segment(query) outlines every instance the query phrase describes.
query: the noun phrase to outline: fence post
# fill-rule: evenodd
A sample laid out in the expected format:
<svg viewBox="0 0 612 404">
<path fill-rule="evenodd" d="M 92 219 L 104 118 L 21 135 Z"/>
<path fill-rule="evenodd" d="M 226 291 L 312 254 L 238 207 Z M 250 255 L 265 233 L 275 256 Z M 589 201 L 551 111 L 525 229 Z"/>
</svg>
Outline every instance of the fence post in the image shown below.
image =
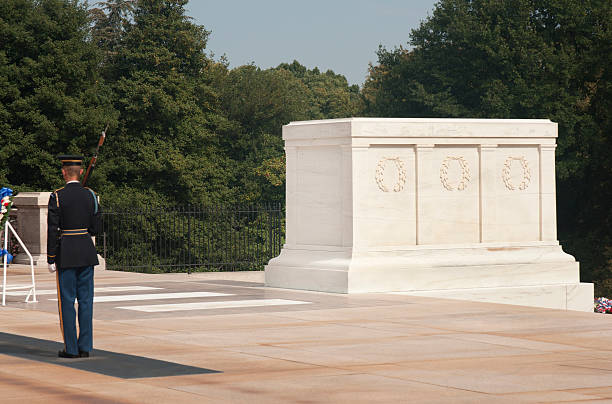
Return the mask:
<svg viewBox="0 0 612 404">
<path fill-rule="evenodd" d="M 188 218 L 188 236 L 187 240 L 188 246 L 188 256 L 187 271 L 189 275 L 191 272 L 191 221 L 191 217 L 192 209 L 191 205 L 188 205 L 187 220 Z"/>
<path fill-rule="evenodd" d="M 282 226 L 284 215 L 283 208 L 283 204 L 279 202 L 277 204 L 277 212 L 276 217 L 277 227 L 276 225 L 277 233 L 277 249 L 275 252 L 274 256 L 277 256 L 281 251 L 283 244 L 283 231 Z"/>
<path fill-rule="evenodd" d="M 153 207 L 149 206 L 144 208 L 142 220 L 143 227 L 149 229 L 150 233 L 149 232 L 148 237 L 145 235 L 149 240 L 153 240 L 156 235 L 154 233 L 154 226 L 152 221 L 150 224 L 149 219 L 154 215 L 153 211 Z M 150 268 L 149 270 L 152 274 L 153 264 L 153 252 L 151 248 L 148 255 L 149 257 Z M 150 230 L 151 227 L 153 230 Z M 151 225 L 149 228 L 149 224 Z"/>
<path fill-rule="evenodd" d="M 272 258 L 274 242 L 273 241 L 273 215 L 272 204 L 266 204 L 265 207 L 266 212 L 267 210 L 268 222 L 268 250 L 266 256 L 263 261 L 266 261 L 270 258 Z M 265 262 L 264 263 L 265 266 Z"/>
</svg>

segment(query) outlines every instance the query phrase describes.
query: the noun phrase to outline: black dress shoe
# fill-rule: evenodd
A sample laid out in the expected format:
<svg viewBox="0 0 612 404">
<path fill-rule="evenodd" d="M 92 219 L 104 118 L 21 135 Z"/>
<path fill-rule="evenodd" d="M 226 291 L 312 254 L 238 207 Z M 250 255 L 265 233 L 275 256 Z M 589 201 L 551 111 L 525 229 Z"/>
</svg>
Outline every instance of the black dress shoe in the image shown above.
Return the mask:
<svg viewBox="0 0 612 404">
<path fill-rule="evenodd" d="M 79 355 L 78 356 L 82 358 L 88 358 L 90 356 L 90 352 L 86 351 L 79 351 Z"/>
<path fill-rule="evenodd" d="M 78 354 L 72 354 L 68 353 L 64 350 L 62 350 L 58 352 L 58 357 L 63 358 L 78 358 L 81 356 Z"/>
</svg>

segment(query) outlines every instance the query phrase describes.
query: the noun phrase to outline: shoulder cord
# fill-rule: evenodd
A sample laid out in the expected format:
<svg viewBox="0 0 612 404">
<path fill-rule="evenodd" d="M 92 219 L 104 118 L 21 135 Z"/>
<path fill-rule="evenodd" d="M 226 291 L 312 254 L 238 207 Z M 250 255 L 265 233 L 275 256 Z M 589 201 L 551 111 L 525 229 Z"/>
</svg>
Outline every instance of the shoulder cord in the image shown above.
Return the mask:
<svg viewBox="0 0 612 404">
<path fill-rule="evenodd" d="M 91 194 L 93 198 L 94 202 L 94 215 L 98 213 L 98 203 L 97 198 L 93 190 L 87 188 Z"/>
</svg>

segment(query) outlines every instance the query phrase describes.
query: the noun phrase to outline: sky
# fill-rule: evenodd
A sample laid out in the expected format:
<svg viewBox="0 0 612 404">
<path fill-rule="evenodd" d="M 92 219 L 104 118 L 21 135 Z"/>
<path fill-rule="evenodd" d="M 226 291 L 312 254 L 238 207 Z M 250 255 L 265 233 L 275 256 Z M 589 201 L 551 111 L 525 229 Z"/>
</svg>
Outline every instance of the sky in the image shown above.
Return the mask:
<svg viewBox="0 0 612 404">
<path fill-rule="evenodd" d="M 390 50 L 401 45 L 406 47 L 411 29 L 417 28 L 422 20 L 432 13 L 436 0 L 209 0 L 190 0 L 186 7 L 186 14 L 194 18 L 194 22 L 211 32 L 207 47 L 208 52 L 214 53 L 215 60 L 226 55 L 231 68 L 251 63 L 263 69 L 277 66 L 282 63 L 296 60 L 310 69 L 317 67 L 323 72 L 329 69 L 346 77 L 350 84 L 362 85 L 366 78 L 369 63 L 377 64 L 376 52 L 381 45 Z"/>
</svg>

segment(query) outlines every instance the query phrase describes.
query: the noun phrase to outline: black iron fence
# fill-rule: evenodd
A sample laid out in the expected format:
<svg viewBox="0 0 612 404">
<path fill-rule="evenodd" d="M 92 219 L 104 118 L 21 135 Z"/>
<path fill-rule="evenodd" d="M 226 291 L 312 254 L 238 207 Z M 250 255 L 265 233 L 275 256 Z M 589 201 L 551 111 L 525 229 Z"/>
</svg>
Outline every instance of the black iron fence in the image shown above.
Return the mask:
<svg viewBox="0 0 612 404">
<path fill-rule="evenodd" d="M 107 269 L 143 272 L 171 272 L 261 270 L 268 261 L 279 254 L 284 240 L 284 204 L 271 204 L 257 207 L 204 207 L 188 206 L 162 210 L 158 209 L 140 210 L 107 211 L 103 212 L 103 233 L 96 238 L 97 249 L 105 257 Z"/>
</svg>

